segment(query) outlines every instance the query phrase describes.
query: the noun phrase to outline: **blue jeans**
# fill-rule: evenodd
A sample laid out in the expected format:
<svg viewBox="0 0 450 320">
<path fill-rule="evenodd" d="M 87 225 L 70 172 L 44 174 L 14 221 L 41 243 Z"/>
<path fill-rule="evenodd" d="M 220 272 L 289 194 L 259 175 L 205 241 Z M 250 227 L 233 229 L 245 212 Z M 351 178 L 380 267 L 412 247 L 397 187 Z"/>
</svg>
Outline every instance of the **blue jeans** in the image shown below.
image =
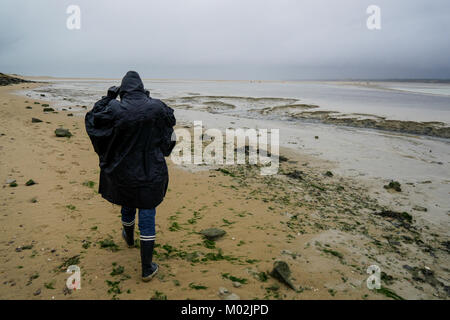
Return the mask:
<svg viewBox="0 0 450 320">
<path fill-rule="evenodd" d="M 155 241 L 155 218 L 156 212 L 155 208 L 151 209 L 139 209 L 139 221 L 138 225 L 140 233 L 140 240 L 145 241 Z M 122 224 L 125 226 L 134 226 L 135 222 L 136 208 L 130 208 L 123 206 L 121 210 L 122 218 Z"/>
</svg>

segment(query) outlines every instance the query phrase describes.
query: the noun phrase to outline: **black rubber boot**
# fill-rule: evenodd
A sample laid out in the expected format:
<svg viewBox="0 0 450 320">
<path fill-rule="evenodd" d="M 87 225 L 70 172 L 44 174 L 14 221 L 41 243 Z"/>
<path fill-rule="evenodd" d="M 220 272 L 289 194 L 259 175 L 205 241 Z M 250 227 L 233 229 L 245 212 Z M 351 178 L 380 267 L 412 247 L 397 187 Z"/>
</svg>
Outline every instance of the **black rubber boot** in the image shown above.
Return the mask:
<svg viewBox="0 0 450 320">
<path fill-rule="evenodd" d="M 135 246 L 134 241 L 134 224 L 130 226 L 123 225 L 123 228 L 122 235 L 129 248 L 131 248 Z"/>
<path fill-rule="evenodd" d="M 154 241 L 145 241 L 141 240 L 140 243 L 141 262 L 142 266 L 142 279 L 145 283 L 146 282 L 150 281 L 156 274 L 157 273 L 159 268 L 157 264 L 153 262 L 152 261 L 154 245 Z"/>
</svg>

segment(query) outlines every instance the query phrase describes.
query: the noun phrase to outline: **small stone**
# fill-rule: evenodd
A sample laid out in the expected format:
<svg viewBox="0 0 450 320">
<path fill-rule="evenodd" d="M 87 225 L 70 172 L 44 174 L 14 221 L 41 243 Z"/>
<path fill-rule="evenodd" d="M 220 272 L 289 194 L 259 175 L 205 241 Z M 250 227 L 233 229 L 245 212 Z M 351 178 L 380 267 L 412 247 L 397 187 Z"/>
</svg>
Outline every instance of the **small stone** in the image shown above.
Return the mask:
<svg viewBox="0 0 450 320">
<path fill-rule="evenodd" d="M 31 186 L 36 184 L 36 182 L 32 179 L 31 179 L 27 181 L 25 185 L 27 186 Z"/>
<path fill-rule="evenodd" d="M 230 294 L 225 297 L 224 296 L 224 300 L 240 300 L 240 298 L 237 294 L 233 293 Z"/>
<path fill-rule="evenodd" d="M 290 279 L 291 272 L 289 267 L 287 263 L 283 261 L 277 261 L 274 263 L 274 267 L 271 273 L 271 276 L 284 283 L 291 288 L 291 289 L 296 290 L 296 289 L 292 283 L 291 278 Z"/>
<path fill-rule="evenodd" d="M 63 294 L 65 295 L 70 294 L 68 295 L 72 294 L 72 292 L 73 290 L 68 288 L 67 286 L 64 286 L 63 290 Z"/>
<path fill-rule="evenodd" d="M 43 109 L 43 112 L 54 112 L 55 110 L 54 109 L 50 107 L 47 107 Z"/>
<path fill-rule="evenodd" d="M 41 289 L 36 290 L 33 294 L 35 296 L 42 294 L 41 293 Z"/>
<path fill-rule="evenodd" d="M 416 205 L 416 206 L 413 207 L 413 210 L 417 211 L 426 212 L 428 211 L 428 209 L 424 207 Z"/>
<path fill-rule="evenodd" d="M 210 229 L 205 229 L 200 231 L 199 233 L 201 234 L 207 239 L 211 241 L 214 241 L 219 238 L 225 235 L 226 233 L 224 230 L 216 228 L 208 228 Z"/>
<path fill-rule="evenodd" d="M 16 183 L 16 180 L 14 179 L 8 179 L 4 182 L 9 185 L 9 184 L 14 183 Z"/>
<path fill-rule="evenodd" d="M 32 118 L 32 123 L 39 123 L 43 122 L 43 121 L 37 118 Z"/>
<path fill-rule="evenodd" d="M 236 294 L 231 292 L 225 288 L 224 287 L 220 287 L 219 290 L 219 296 L 220 296 L 222 300 L 240 300 L 240 297 Z"/>
<path fill-rule="evenodd" d="M 71 137 L 72 135 L 68 129 L 60 128 L 59 128 L 55 130 L 55 135 L 58 137 Z"/>
<path fill-rule="evenodd" d="M 73 113 L 68 113 L 67 116 L 69 117 L 73 117 Z"/>
<path fill-rule="evenodd" d="M 232 282 L 232 285 L 236 288 L 238 288 L 242 286 L 243 285 L 239 282 L 235 281 L 236 282 Z"/>
<path fill-rule="evenodd" d="M 226 288 L 222 287 L 220 287 L 219 290 L 219 295 L 226 295 L 230 293 Z"/>
<path fill-rule="evenodd" d="M 399 182 L 395 181 L 391 181 L 389 184 L 384 186 L 385 189 L 396 190 L 394 191 L 399 192 L 403 191 L 401 189 L 401 184 Z"/>
</svg>

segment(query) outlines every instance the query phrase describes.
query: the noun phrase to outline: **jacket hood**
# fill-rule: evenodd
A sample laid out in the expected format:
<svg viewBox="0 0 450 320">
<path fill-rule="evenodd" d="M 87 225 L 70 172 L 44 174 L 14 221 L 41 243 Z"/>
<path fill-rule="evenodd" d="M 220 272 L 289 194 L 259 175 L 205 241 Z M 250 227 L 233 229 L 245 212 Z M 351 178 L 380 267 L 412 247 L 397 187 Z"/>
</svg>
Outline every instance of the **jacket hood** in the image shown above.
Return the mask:
<svg viewBox="0 0 450 320">
<path fill-rule="evenodd" d="M 122 82 L 120 87 L 120 91 L 119 93 L 121 98 L 126 94 L 138 92 L 146 94 L 143 83 L 138 73 L 134 71 L 130 71 L 123 77 Z"/>
</svg>

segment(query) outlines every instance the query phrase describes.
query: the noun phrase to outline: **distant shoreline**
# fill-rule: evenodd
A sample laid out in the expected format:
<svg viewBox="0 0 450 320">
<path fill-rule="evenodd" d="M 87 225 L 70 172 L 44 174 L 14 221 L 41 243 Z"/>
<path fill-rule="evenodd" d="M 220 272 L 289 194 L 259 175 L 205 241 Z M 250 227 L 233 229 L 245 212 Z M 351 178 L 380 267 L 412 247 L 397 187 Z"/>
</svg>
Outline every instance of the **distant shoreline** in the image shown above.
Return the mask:
<svg viewBox="0 0 450 320">
<path fill-rule="evenodd" d="M 370 79 L 358 78 L 345 78 L 339 79 L 335 78 L 301 79 L 225 79 L 203 78 L 143 78 L 143 80 L 153 81 L 151 80 L 162 81 L 212 81 L 235 82 L 279 82 L 343 82 L 341 83 L 350 82 L 377 82 L 375 83 L 384 82 L 400 82 L 409 83 L 450 84 L 450 79 L 415 78 L 389 78 L 385 79 L 381 78 Z M 63 76 L 41 75 L 25 75 L 4 73 L 12 76 L 30 80 L 39 79 L 75 80 L 120 80 L 121 76 L 115 77 L 85 76 Z"/>
</svg>

